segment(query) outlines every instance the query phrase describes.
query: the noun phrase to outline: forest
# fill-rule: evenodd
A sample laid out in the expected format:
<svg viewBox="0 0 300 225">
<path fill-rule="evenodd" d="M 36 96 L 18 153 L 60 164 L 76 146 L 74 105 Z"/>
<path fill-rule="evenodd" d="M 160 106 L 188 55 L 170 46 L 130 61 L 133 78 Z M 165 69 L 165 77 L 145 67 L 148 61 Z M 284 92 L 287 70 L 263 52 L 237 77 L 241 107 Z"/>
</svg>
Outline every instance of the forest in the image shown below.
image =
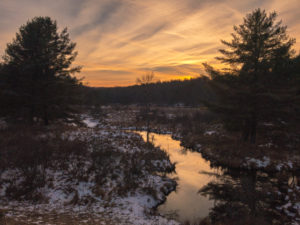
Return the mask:
<svg viewBox="0 0 300 225">
<path fill-rule="evenodd" d="M 214 94 L 209 86 L 207 77 L 200 77 L 195 79 L 187 80 L 176 80 L 172 81 L 160 82 L 151 83 L 146 87 L 142 85 L 135 85 L 127 87 L 98 88 L 86 87 L 85 86 L 84 93 L 85 91 L 83 103 L 89 105 L 96 105 L 119 104 L 127 105 L 132 104 L 143 104 L 146 98 L 150 99 L 152 104 L 159 105 L 172 105 L 181 104 L 187 106 L 197 106 L 203 104 L 204 101 L 209 101 L 214 98 Z M 150 89 L 149 97 L 145 95 L 146 91 L 145 90 L 146 88 Z"/>
</svg>

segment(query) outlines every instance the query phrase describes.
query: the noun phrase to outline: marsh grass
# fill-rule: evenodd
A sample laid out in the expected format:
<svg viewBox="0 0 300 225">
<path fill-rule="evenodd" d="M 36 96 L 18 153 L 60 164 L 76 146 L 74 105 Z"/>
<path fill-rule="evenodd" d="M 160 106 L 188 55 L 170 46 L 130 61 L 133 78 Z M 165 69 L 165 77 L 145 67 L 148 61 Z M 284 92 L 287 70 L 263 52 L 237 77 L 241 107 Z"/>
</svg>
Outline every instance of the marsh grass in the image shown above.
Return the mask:
<svg viewBox="0 0 300 225">
<path fill-rule="evenodd" d="M 101 133 L 97 136 L 93 137 L 84 129 L 65 126 L 48 128 L 40 127 L 36 127 L 15 126 L 0 131 L 0 139 L 1 143 L 0 154 L 0 175 L 4 172 L 9 169 L 14 171 L 13 176 L 5 179 L 0 179 L 0 185 L 7 185 L 6 192 L 6 198 L 13 200 L 26 200 L 36 202 L 47 202 L 43 195 L 38 191 L 40 188 L 47 187 L 55 189 L 56 185 L 51 177 L 47 177 L 47 171 L 59 171 L 63 174 L 68 177 L 66 182 L 73 183 L 86 182 L 91 181 L 95 183 L 93 190 L 94 194 L 105 199 L 109 199 L 115 195 L 125 196 L 139 188 L 156 198 L 156 192 L 160 190 L 152 185 L 148 185 L 144 182 L 150 174 L 155 175 L 159 173 L 166 173 L 174 171 L 175 166 L 173 164 L 157 165 L 153 162 L 164 160 L 169 163 L 169 157 L 167 153 L 149 143 L 145 143 L 138 135 L 125 136 L 127 135 L 117 135 L 113 138 L 105 138 L 101 137 Z M 70 204 L 75 204 L 94 201 L 92 199 L 79 199 L 78 194 L 74 188 L 70 187 L 66 187 L 65 192 L 74 194 Z M 128 149 L 138 149 L 130 152 L 120 150 L 124 145 Z M 80 135 L 73 135 L 74 132 Z"/>
</svg>

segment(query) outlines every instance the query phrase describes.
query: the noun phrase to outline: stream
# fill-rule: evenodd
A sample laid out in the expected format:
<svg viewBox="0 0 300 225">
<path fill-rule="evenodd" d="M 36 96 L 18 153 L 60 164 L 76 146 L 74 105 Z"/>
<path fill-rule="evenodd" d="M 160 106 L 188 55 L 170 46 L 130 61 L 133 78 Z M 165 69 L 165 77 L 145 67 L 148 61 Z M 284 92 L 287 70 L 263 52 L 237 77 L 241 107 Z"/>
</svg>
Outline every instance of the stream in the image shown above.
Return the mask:
<svg viewBox="0 0 300 225">
<path fill-rule="evenodd" d="M 217 169 L 212 169 L 209 162 L 202 158 L 201 154 L 187 150 L 180 146 L 180 141 L 173 140 L 170 135 L 150 133 L 150 136 L 155 146 L 158 146 L 169 154 L 171 162 L 176 162 L 176 173 L 168 175 L 169 177 L 178 179 L 177 181 L 178 185 L 175 191 L 171 192 L 168 196 L 166 202 L 158 207 L 158 212 L 166 217 L 175 219 L 183 223 L 187 221 L 194 223 L 198 222 L 209 214 L 209 210 L 213 205 L 213 201 L 199 193 L 200 189 L 215 179 L 214 177 L 200 172 L 215 173 Z M 146 141 L 146 132 L 138 132 L 143 137 Z"/>
<path fill-rule="evenodd" d="M 182 223 L 198 224 L 205 218 L 209 218 L 212 224 L 233 224 L 237 225 L 254 224 L 264 225 L 275 224 L 299 224 L 294 221 L 300 221 L 300 204 L 296 192 L 300 191 L 298 184 L 300 176 L 300 172 L 290 172 L 286 171 L 270 172 L 255 170 L 246 170 L 232 169 L 225 166 L 215 168 L 211 168 L 210 163 L 204 159 L 200 153 L 191 151 L 180 146 L 180 141 L 174 140 L 169 135 L 150 133 L 150 140 L 152 139 L 155 146 L 158 146 L 169 154 L 171 162 L 176 162 L 175 173 L 167 175 L 177 179 L 178 186 L 175 191 L 171 192 L 167 197 L 167 201 L 158 207 L 158 212 L 165 217 L 174 219 Z M 146 132 L 136 132 L 139 133 L 146 141 Z M 293 202 L 297 204 L 292 205 Z"/>
</svg>

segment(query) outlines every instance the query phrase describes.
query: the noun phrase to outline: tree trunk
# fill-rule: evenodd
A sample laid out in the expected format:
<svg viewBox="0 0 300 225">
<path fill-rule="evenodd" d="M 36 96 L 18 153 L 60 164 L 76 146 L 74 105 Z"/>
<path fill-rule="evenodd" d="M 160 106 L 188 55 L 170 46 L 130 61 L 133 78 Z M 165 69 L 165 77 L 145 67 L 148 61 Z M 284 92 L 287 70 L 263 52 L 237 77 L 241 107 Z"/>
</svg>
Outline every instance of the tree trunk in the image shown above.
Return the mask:
<svg viewBox="0 0 300 225">
<path fill-rule="evenodd" d="M 253 145 L 256 141 L 256 137 L 257 123 L 256 114 L 254 113 L 252 118 L 251 125 L 250 140 L 250 141 Z"/>
<path fill-rule="evenodd" d="M 251 172 L 250 179 L 250 188 L 249 186 L 250 195 L 251 195 L 249 204 L 250 212 L 251 215 L 254 216 L 256 215 L 256 203 L 257 201 L 256 196 L 257 198 L 256 193 L 256 182 L 257 184 L 256 175 L 256 171 L 252 171 L 254 172 Z"/>
<path fill-rule="evenodd" d="M 148 116 L 149 118 L 148 112 L 147 115 L 147 143 L 149 143 L 149 139 L 150 127 L 150 122 Z"/>
<path fill-rule="evenodd" d="M 43 118 L 44 117 L 43 119 L 44 121 L 44 125 L 47 126 L 49 125 L 49 121 L 48 116 L 47 107 L 45 105 L 43 108 L 44 114 Z"/>
<path fill-rule="evenodd" d="M 30 107 L 29 118 L 28 119 L 30 124 L 33 125 L 34 121 L 34 116 L 35 112 L 34 114 L 35 108 L 34 110 L 34 106 L 33 103 Z"/>
<path fill-rule="evenodd" d="M 149 141 L 150 126 L 150 117 L 149 119 L 150 115 L 149 116 L 150 112 L 150 107 L 149 103 L 147 103 L 146 108 L 146 119 L 147 123 L 146 121 L 147 131 L 147 143 L 149 143 L 150 139 Z"/>
<path fill-rule="evenodd" d="M 47 116 L 45 117 L 44 118 L 44 125 L 47 126 L 49 125 L 49 121 Z"/>
<path fill-rule="evenodd" d="M 243 133 L 243 141 L 246 142 L 248 141 L 250 132 L 250 124 L 249 119 L 246 119 L 245 121 Z"/>
</svg>

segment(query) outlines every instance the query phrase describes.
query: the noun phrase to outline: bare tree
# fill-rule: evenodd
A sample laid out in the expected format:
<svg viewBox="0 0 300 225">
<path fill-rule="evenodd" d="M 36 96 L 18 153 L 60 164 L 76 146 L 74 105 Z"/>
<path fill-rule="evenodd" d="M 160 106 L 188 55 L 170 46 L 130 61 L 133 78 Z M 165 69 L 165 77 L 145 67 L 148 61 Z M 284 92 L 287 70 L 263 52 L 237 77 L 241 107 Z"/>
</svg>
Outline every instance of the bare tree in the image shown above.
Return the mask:
<svg viewBox="0 0 300 225">
<path fill-rule="evenodd" d="M 136 83 L 139 85 L 147 85 L 154 82 L 155 76 L 154 72 L 152 71 L 153 72 L 149 72 L 139 78 L 136 79 Z"/>
<path fill-rule="evenodd" d="M 144 102 L 145 106 L 143 110 L 142 115 L 145 119 L 146 120 L 147 138 L 147 143 L 149 143 L 150 124 L 151 114 L 151 110 L 150 105 L 152 97 L 152 94 L 150 84 L 154 82 L 155 80 L 155 75 L 153 71 L 151 72 L 149 72 L 139 78 L 136 79 L 136 83 L 144 87 Z"/>
</svg>

